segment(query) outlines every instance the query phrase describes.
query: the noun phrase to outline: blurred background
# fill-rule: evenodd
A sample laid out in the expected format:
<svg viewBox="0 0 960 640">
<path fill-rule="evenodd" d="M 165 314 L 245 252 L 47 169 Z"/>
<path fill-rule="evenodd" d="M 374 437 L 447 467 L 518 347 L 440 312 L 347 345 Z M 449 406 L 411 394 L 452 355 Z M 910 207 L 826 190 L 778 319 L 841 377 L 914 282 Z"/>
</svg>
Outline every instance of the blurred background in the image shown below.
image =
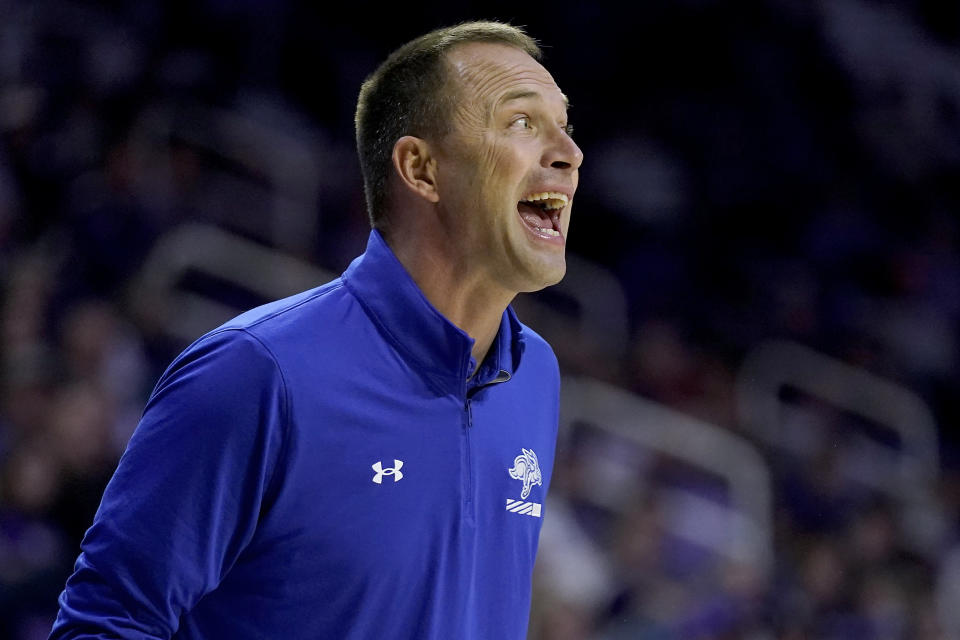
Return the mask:
<svg viewBox="0 0 960 640">
<path fill-rule="evenodd" d="M 923 639 L 960 637 L 960 463 L 958 345 L 960 294 L 960 3 L 942 0 L 650 0 L 628 8 L 610 3 L 420 3 L 415 6 L 258 0 L 0 2 L 0 638 L 45 639 L 82 536 L 155 380 L 181 348 L 238 311 L 333 279 L 363 249 L 368 231 L 351 117 L 360 82 L 394 47 L 434 27 L 479 17 L 522 24 L 546 45 L 546 64 L 574 104 L 570 115 L 586 157 L 571 228 L 568 277 L 556 288 L 517 300 L 518 314 L 553 343 L 564 373 L 562 430 L 536 574 L 531 640 L 702 639 Z"/>
</svg>

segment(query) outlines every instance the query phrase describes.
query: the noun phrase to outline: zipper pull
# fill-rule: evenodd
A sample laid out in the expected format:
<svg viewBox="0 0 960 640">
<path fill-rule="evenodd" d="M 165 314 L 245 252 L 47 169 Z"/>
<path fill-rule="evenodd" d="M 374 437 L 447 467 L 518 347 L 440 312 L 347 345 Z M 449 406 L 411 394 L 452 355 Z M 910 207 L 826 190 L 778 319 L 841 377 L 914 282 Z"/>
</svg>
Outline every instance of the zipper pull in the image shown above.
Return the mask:
<svg viewBox="0 0 960 640">
<path fill-rule="evenodd" d="M 468 397 L 465 401 L 465 407 L 467 414 L 468 421 L 467 424 L 468 428 L 472 428 L 472 412 L 471 401 Z"/>
</svg>

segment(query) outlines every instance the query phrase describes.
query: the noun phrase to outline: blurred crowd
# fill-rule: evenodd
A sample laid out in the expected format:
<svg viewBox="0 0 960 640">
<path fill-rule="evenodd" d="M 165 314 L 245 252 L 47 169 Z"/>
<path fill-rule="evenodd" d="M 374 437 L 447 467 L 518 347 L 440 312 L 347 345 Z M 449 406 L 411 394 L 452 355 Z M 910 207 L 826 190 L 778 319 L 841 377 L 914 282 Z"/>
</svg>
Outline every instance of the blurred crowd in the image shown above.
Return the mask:
<svg viewBox="0 0 960 640">
<path fill-rule="evenodd" d="M 960 639 L 960 438 L 954 428 L 960 409 L 960 5 L 929 0 L 850 0 L 654 1 L 628 9 L 604 3 L 446 6 L 380 23 L 375 5 L 324 7 L 295 2 L 0 2 L 0 639 L 45 638 L 82 537 L 155 380 L 189 338 L 169 328 L 163 299 L 143 301 L 143 281 L 165 237 L 188 222 L 210 225 L 284 256 L 337 273 L 363 248 L 368 228 L 352 138 L 352 110 L 361 80 L 393 47 L 434 26 L 479 17 L 510 19 L 544 41 L 550 69 L 573 102 L 571 118 L 585 156 L 568 251 L 609 279 L 624 302 L 625 338 L 619 348 L 546 318 L 543 331 L 555 346 L 565 377 L 598 380 L 717 428 L 753 448 L 769 472 L 773 554 L 767 565 L 746 553 L 723 554 L 709 541 L 733 528 L 723 480 L 659 449 L 627 443 L 590 420 L 564 425 L 538 562 L 530 637 L 538 640 L 701 639 Z M 790 340 L 915 393 L 936 421 L 938 461 L 925 497 L 929 526 L 898 496 L 863 479 L 892 473 L 865 440 L 897 454 L 898 440 L 878 425 L 796 389 L 781 394 L 784 447 L 748 430 L 738 398 L 745 358 L 770 339 Z M 186 268 L 188 286 L 238 310 L 265 297 Z M 546 292 L 530 298 L 558 319 L 576 313 L 560 297 Z"/>
</svg>

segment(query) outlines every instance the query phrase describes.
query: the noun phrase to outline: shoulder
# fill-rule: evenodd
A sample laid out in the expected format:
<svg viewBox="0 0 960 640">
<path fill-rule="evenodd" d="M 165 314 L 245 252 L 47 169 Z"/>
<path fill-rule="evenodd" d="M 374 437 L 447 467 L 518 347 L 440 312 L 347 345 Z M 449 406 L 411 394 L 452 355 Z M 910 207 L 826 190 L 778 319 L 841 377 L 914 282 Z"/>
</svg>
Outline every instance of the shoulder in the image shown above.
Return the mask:
<svg viewBox="0 0 960 640">
<path fill-rule="evenodd" d="M 523 342 L 523 353 L 522 357 L 524 365 L 530 364 L 542 373 L 549 373 L 559 382 L 559 365 L 554 351 L 548 342 L 536 331 L 521 322 L 521 330 L 520 335 Z"/>
<path fill-rule="evenodd" d="M 235 327 L 221 327 L 201 337 L 179 354 L 171 363 L 158 381 L 148 404 L 148 408 L 160 402 L 183 404 L 180 399 L 196 406 L 217 403 L 221 405 L 234 404 L 246 396 L 259 398 L 263 389 L 272 387 L 282 394 L 284 386 L 283 375 L 274 355 L 264 342 L 243 328 Z"/>
<path fill-rule="evenodd" d="M 242 329 L 252 333 L 263 333 L 281 327 L 310 322 L 317 316 L 334 311 L 339 304 L 352 297 L 345 288 L 343 278 L 336 278 L 328 283 L 292 296 L 262 305 L 245 312 L 230 320 L 214 331 L 232 329 Z"/>
<path fill-rule="evenodd" d="M 279 365 L 271 341 L 276 341 L 277 334 L 301 332 L 304 325 L 313 324 L 315 316 L 324 314 L 324 309 L 336 304 L 338 298 L 342 298 L 342 281 L 338 278 L 322 286 L 248 310 L 198 338 L 177 356 L 160 379 L 158 390 L 168 378 L 186 369 L 195 374 L 216 374 L 220 377 L 230 370 L 243 371 L 247 377 L 255 377 L 259 371 L 263 376 L 272 372 L 279 374 Z"/>
<path fill-rule="evenodd" d="M 278 378 L 282 387 L 291 374 L 304 368 L 308 361 L 315 360 L 330 351 L 331 342 L 357 343 L 355 332 L 363 325 L 355 320 L 359 307 L 355 298 L 345 287 L 340 277 L 319 287 L 248 310 L 201 336 L 177 356 L 161 378 L 155 391 L 159 391 L 171 376 L 183 377 L 185 373 L 223 382 L 242 376 L 246 380 L 257 380 L 263 383 Z"/>
<path fill-rule="evenodd" d="M 235 317 L 197 339 L 186 351 L 191 352 L 217 345 L 234 344 L 236 349 L 242 349 L 243 343 L 258 343 L 261 350 L 276 356 L 286 343 L 302 341 L 305 336 L 316 335 L 320 328 L 329 328 L 338 324 L 337 318 L 342 318 L 346 310 L 357 305 L 352 295 L 344 286 L 342 278 L 338 278 L 320 286 L 249 310 Z"/>
</svg>

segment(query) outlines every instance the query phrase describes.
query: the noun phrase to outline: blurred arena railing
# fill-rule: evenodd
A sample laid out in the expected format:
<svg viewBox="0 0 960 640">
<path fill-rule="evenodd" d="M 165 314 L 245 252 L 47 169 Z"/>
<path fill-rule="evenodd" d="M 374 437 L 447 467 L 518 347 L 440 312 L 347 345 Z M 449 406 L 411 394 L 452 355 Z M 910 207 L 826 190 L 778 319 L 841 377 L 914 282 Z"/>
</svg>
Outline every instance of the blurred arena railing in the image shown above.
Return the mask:
<svg viewBox="0 0 960 640">
<path fill-rule="evenodd" d="M 940 464 L 936 425 L 931 411 L 916 393 L 868 372 L 789 341 L 769 341 L 754 348 L 744 360 L 739 371 L 737 385 L 739 420 L 746 429 L 768 445 L 800 457 L 809 457 L 816 454 L 809 442 L 818 436 L 793 431 L 797 429 L 813 430 L 812 420 L 792 420 L 787 430 L 788 410 L 801 406 L 806 398 L 789 399 L 784 392 L 799 392 L 856 418 L 862 418 L 897 435 L 897 446 L 891 446 L 867 430 L 858 430 L 855 422 L 844 426 L 846 438 L 855 437 L 855 452 L 847 451 L 840 455 L 859 456 L 865 460 L 844 465 L 844 472 L 853 480 L 890 496 L 901 506 L 901 523 L 911 542 L 919 552 L 933 553 L 939 550 L 945 528 L 944 516 L 934 499 Z"/>
<path fill-rule="evenodd" d="M 250 293 L 260 302 L 276 299 L 318 286 L 332 279 L 337 275 L 280 252 L 211 225 L 192 223 L 174 229 L 159 240 L 130 286 L 131 306 L 143 322 L 157 332 L 171 336 L 188 343 L 246 309 L 250 298 L 232 303 L 212 294 L 188 289 L 189 278 L 213 278 L 221 285 L 231 286 Z"/>
<path fill-rule="evenodd" d="M 535 294 L 518 296 L 513 305 L 526 324 L 532 326 L 550 342 L 566 369 L 608 379 L 628 352 L 629 332 L 628 306 L 623 288 L 616 276 L 601 266 L 568 252 L 566 276 L 561 281 L 546 291 Z"/>
<path fill-rule="evenodd" d="M 210 191 L 220 198 L 233 198 L 228 202 L 207 202 L 204 210 L 226 216 L 216 222 L 259 238 L 278 248 L 297 255 L 310 255 L 319 232 L 321 218 L 319 214 L 322 167 L 320 148 L 300 126 L 295 135 L 284 129 L 247 116 L 238 110 L 226 110 L 197 105 L 179 108 L 158 103 L 144 111 L 130 134 L 134 152 L 143 166 L 150 166 L 162 174 L 172 169 L 161 165 L 168 163 L 170 144 L 180 144 L 208 155 L 217 169 L 208 180 L 217 180 L 220 188 Z"/>
<path fill-rule="evenodd" d="M 727 489 L 727 504 L 713 501 L 696 493 L 679 488 L 670 489 L 669 502 L 674 505 L 696 507 L 699 525 L 692 527 L 681 517 L 668 513 L 666 525 L 673 534 L 699 545 L 710 547 L 721 557 L 753 567 L 761 577 L 769 576 L 773 558 L 772 489 L 769 469 L 761 453 L 748 441 L 722 428 L 690 417 L 606 383 L 591 379 L 565 376 L 563 380 L 559 447 L 563 447 L 573 426 L 587 426 L 630 446 L 656 454 L 666 455 L 723 480 Z M 603 477 L 594 481 L 592 499 L 611 510 L 631 509 L 630 499 L 635 497 L 635 491 L 606 491 Z M 624 475 L 627 481 L 635 487 L 637 470 Z M 708 525 L 703 518 L 708 511 L 712 516 Z"/>
</svg>

